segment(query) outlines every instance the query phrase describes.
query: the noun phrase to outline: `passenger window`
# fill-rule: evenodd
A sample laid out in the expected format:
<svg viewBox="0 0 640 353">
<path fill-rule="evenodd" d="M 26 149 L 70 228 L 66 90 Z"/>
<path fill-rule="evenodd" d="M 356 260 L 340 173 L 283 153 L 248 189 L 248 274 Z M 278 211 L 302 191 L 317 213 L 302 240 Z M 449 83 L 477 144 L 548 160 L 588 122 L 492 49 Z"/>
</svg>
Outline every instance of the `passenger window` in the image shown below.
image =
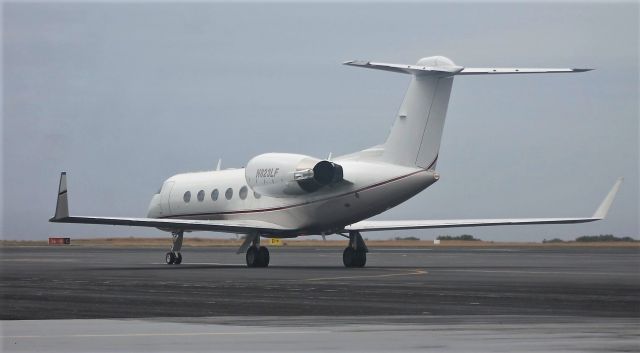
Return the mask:
<svg viewBox="0 0 640 353">
<path fill-rule="evenodd" d="M 239 191 L 239 195 L 240 199 L 245 200 L 247 196 L 248 192 L 248 190 L 247 186 L 243 186 Z"/>
<path fill-rule="evenodd" d="M 253 193 L 253 194 L 256 199 L 260 199 L 261 198 L 261 194 L 260 194 L 256 192 Z"/>
<path fill-rule="evenodd" d="M 227 200 L 230 200 L 233 196 L 233 190 L 232 188 L 228 188 L 225 193 L 225 196 Z"/>
<path fill-rule="evenodd" d="M 205 194 L 204 190 L 200 190 L 197 195 L 197 198 L 199 202 L 202 202 L 204 200 Z"/>
<path fill-rule="evenodd" d="M 191 195 L 190 191 L 186 191 L 183 196 L 183 199 L 185 203 L 186 203 L 190 202 L 191 196 Z"/>
<path fill-rule="evenodd" d="M 214 189 L 211 194 L 211 197 L 212 201 L 217 201 L 218 197 L 219 197 L 219 193 L 218 189 Z"/>
</svg>

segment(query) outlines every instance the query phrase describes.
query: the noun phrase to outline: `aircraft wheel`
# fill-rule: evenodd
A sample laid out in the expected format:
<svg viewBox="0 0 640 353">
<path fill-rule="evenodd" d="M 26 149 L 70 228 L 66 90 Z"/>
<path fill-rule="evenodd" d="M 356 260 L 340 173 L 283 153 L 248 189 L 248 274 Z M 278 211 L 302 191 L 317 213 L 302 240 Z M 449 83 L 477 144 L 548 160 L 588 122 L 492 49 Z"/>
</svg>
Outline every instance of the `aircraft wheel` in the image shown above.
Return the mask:
<svg viewBox="0 0 640 353">
<path fill-rule="evenodd" d="M 259 259 L 259 251 L 257 247 L 253 246 L 252 246 L 247 249 L 246 258 L 246 262 L 248 267 L 259 267 L 260 262 Z"/>
<path fill-rule="evenodd" d="M 355 252 L 353 248 L 351 247 L 346 247 L 343 252 L 343 263 L 345 267 L 352 267 L 354 266 Z"/>
<path fill-rule="evenodd" d="M 165 260 L 168 265 L 174 264 L 176 258 L 173 252 L 167 252 L 166 255 Z"/>
<path fill-rule="evenodd" d="M 359 250 L 354 252 L 355 256 L 354 267 L 364 267 L 366 263 L 366 251 L 362 250 Z"/>
<path fill-rule="evenodd" d="M 177 265 L 181 264 L 182 260 L 182 256 L 181 253 L 177 253 L 175 257 L 174 264 Z"/>
<path fill-rule="evenodd" d="M 270 256 L 269 251 L 266 247 L 262 246 L 258 248 L 258 266 L 256 267 L 268 267 L 270 260 Z"/>
</svg>

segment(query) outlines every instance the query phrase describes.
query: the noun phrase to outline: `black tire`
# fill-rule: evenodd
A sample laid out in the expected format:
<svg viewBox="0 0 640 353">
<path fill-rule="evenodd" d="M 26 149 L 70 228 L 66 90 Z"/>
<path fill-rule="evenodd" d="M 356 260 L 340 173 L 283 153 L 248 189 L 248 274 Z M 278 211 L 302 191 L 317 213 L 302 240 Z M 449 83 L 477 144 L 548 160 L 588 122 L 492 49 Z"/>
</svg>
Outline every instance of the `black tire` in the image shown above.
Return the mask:
<svg viewBox="0 0 640 353">
<path fill-rule="evenodd" d="M 359 251 L 355 251 L 355 257 L 354 255 L 355 260 L 354 263 L 354 267 L 364 267 L 366 263 L 366 251 L 362 250 L 357 250 Z"/>
<path fill-rule="evenodd" d="M 259 264 L 259 258 L 258 249 L 254 246 L 252 246 L 247 249 L 246 258 L 246 262 L 248 267 L 257 267 Z"/>
<path fill-rule="evenodd" d="M 354 265 L 355 253 L 354 249 L 350 247 L 346 247 L 343 252 L 343 263 L 345 267 L 353 267 Z"/>
<path fill-rule="evenodd" d="M 175 258 L 174 263 L 176 265 L 177 265 L 181 264 L 182 260 L 182 256 L 181 253 L 178 253 Z"/>
<path fill-rule="evenodd" d="M 166 252 L 165 260 L 168 265 L 173 265 L 176 259 L 175 254 L 174 256 L 173 252 L 168 252 L 167 254 Z"/>
<path fill-rule="evenodd" d="M 258 255 L 259 263 L 258 267 L 268 267 L 270 260 L 270 256 L 268 248 L 261 246 L 258 250 Z"/>
</svg>

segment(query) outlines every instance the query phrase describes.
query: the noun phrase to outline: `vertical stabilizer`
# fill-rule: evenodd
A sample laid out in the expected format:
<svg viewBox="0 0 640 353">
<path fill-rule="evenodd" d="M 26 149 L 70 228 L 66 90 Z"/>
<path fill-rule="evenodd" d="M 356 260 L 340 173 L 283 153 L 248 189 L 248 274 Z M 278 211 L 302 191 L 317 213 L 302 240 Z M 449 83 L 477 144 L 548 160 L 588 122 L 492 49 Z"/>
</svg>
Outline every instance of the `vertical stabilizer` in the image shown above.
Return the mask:
<svg viewBox="0 0 640 353">
<path fill-rule="evenodd" d="M 427 169 L 434 169 L 436 164 L 450 95 L 454 76 L 430 72 L 426 73 L 417 72 L 413 74 L 412 79 L 390 133 L 384 145 L 384 160 L 391 163 L 409 166 L 416 166 Z M 450 60 L 443 57 L 428 57 L 418 61 L 417 66 L 421 66 L 444 69 L 458 67 Z"/>
</svg>

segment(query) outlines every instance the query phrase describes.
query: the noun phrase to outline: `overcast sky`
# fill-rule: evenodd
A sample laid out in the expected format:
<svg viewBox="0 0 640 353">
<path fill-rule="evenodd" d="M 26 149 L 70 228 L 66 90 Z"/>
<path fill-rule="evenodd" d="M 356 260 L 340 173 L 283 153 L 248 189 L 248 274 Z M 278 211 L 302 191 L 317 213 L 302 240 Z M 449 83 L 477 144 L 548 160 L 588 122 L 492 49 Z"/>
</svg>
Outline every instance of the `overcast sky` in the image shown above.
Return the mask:
<svg viewBox="0 0 640 353">
<path fill-rule="evenodd" d="M 411 200 L 375 218 L 380 219 L 422 219 L 590 216 L 619 175 L 626 179 L 606 221 L 583 225 L 495 227 L 366 234 L 368 238 L 419 235 L 428 240 L 440 234 L 472 234 L 487 240 L 540 240 L 557 237 L 567 239 L 590 233 L 638 237 L 638 134 L 638 3 L 575 4 L 441 3 L 411 4 L 277 4 L 173 3 L 155 4 L 5 3 L 3 7 L 2 237 L 6 239 L 44 239 L 55 234 L 76 237 L 150 235 L 166 235 L 155 229 L 51 224 L 60 170 L 68 171 L 71 214 L 102 216 L 145 216 L 149 200 L 166 178 L 178 172 L 212 170 L 221 156 L 225 167 L 242 167 L 252 156 L 265 152 L 291 152 L 323 157 L 356 151 L 384 141 L 408 84 L 409 76 L 346 67 L 339 64 L 350 58 L 412 64 L 423 56 L 445 55 L 461 66 L 590 67 L 597 70 L 579 74 L 485 77 L 459 77 L 455 78 L 438 164 L 441 180 Z"/>
</svg>

